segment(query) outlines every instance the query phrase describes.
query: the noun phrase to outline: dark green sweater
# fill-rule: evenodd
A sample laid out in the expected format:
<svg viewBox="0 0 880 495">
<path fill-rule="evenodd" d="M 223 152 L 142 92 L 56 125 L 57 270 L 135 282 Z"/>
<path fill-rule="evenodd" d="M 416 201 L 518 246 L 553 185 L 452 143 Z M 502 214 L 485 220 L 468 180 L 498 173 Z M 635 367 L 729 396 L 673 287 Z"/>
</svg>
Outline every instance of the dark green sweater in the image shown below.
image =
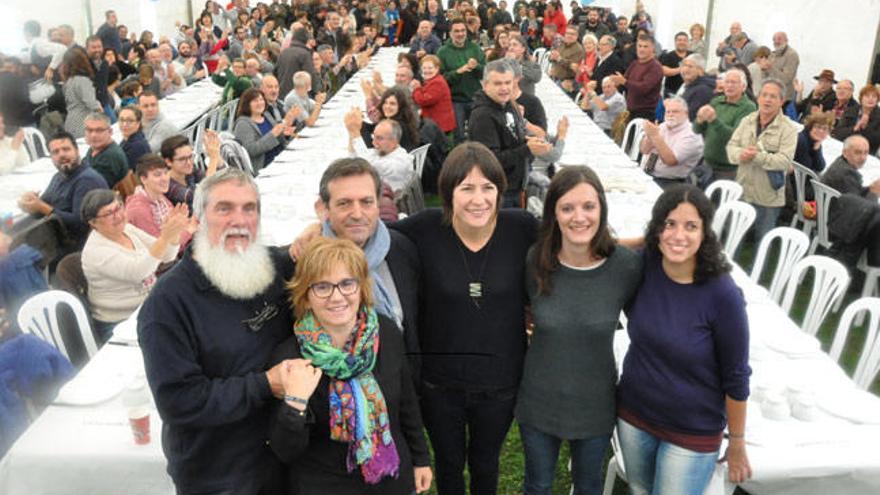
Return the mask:
<svg viewBox="0 0 880 495">
<path fill-rule="evenodd" d="M 642 264 L 640 256 L 626 248 L 618 246 L 612 255 L 599 266 L 592 269 L 575 269 L 562 266 L 552 275 L 552 292 L 547 295 L 537 295 L 537 287 L 530 255 L 528 264 L 527 287 L 530 299 L 535 328 L 527 354 L 516 407 L 516 420 L 548 434 L 564 439 L 580 439 L 612 433 L 616 419 L 615 390 L 617 375 L 613 351 L 613 338 L 621 310 L 634 294 L 641 280 Z"/>
<path fill-rule="evenodd" d="M 91 147 L 87 153 L 84 162 L 90 166 L 104 178 L 110 188 L 125 177 L 129 170 L 129 166 L 126 155 L 120 146 L 113 141 L 110 145 L 93 157 Z"/>
<path fill-rule="evenodd" d="M 744 94 L 736 104 L 727 103 L 725 95 L 720 95 L 713 98 L 710 102 L 716 113 L 716 119 L 709 123 L 700 123 L 694 122 L 693 126 L 694 132 L 703 135 L 704 143 L 704 160 L 716 170 L 735 170 L 736 166 L 729 162 L 726 150 L 726 145 L 743 117 L 757 110 L 756 105 Z"/>
<path fill-rule="evenodd" d="M 457 47 L 449 39 L 439 50 L 437 54 L 441 61 L 441 72 L 450 87 L 452 100 L 460 102 L 470 102 L 475 92 L 481 88 L 481 80 L 485 63 L 485 57 L 478 45 L 467 39 L 463 47 Z M 478 63 L 477 67 L 470 71 L 460 74 L 455 71 L 467 63 L 470 58 L 474 58 Z"/>
</svg>

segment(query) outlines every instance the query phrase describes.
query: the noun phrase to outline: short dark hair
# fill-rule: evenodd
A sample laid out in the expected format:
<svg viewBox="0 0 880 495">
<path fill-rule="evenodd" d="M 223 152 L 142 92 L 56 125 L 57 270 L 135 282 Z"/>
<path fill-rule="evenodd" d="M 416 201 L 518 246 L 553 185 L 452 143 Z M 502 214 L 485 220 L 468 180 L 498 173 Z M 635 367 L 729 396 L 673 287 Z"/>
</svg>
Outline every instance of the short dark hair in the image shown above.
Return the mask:
<svg viewBox="0 0 880 495">
<path fill-rule="evenodd" d="M 240 97 L 239 102 L 235 116 L 237 118 L 243 115 L 249 117 L 251 117 L 250 103 L 259 97 L 265 100 L 265 96 L 263 95 L 262 91 L 256 88 L 250 88 L 245 90 Z"/>
<path fill-rule="evenodd" d="M 710 280 L 730 271 L 731 266 L 723 252 L 722 246 L 712 227 L 714 215 L 714 206 L 707 196 L 696 186 L 683 184 L 673 186 L 665 190 L 656 201 L 652 211 L 652 216 L 646 228 L 645 235 L 645 248 L 650 256 L 662 257 L 659 248 L 659 239 L 666 226 L 666 220 L 670 212 L 683 203 L 688 203 L 694 206 L 703 224 L 703 239 L 696 255 L 696 265 L 694 275 L 694 283 L 699 284 Z"/>
<path fill-rule="evenodd" d="M 325 170 L 320 180 L 319 189 L 319 194 L 321 199 L 324 204 L 329 204 L 330 198 L 329 184 L 336 179 L 347 177 L 365 175 L 370 175 L 376 186 L 376 195 L 377 201 L 381 196 L 382 182 L 377 171 L 369 162 L 362 158 L 343 158 L 333 161 Z"/>
<path fill-rule="evenodd" d="M 483 175 L 496 186 L 498 193 L 496 200 L 496 213 L 501 204 L 502 195 L 507 187 L 507 180 L 504 170 L 492 151 L 483 144 L 472 141 L 468 141 L 459 145 L 451 151 L 443 163 L 438 179 L 438 189 L 442 202 L 444 223 L 451 224 L 453 213 L 453 196 L 454 190 L 467 176 L 474 168 L 478 168 Z"/>
<path fill-rule="evenodd" d="M 80 205 L 80 218 L 86 223 L 88 223 L 96 218 L 100 209 L 114 202 L 120 201 L 119 196 L 113 191 L 109 189 L 102 189 L 94 189 L 85 194 Z"/>
<path fill-rule="evenodd" d="M 157 94 L 150 90 L 144 89 L 140 95 L 138 95 L 138 101 L 139 101 L 145 97 L 153 97 L 157 99 L 158 101 L 159 97 Z M 150 67 L 148 64 L 146 66 Z"/>
<path fill-rule="evenodd" d="M 560 198 L 580 184 L 584 183 L 594 187 L 599 200 L 600 221 L 590 245 L 591 255 L 607 259 L 614 251 L 616 244 L 608 226 L 608 209 L 604 188 L 598 176 L 591 168 L 584 166 L 572 166 L 563 168 L 556 173 L 551 181 L 545 199 L 542 220 L 537 239 L 533 262 L 539 295 L 551 294 L 552 288 L 552 275 L 560 266 L 558 255 L 562 245 L 562 234 L 556 218 L 555 208 Z"/>
<path fill-rule="evenodd" d="M 680 31 L 675 34 L 674 39 L 678 38 L 679 36 L 683 36 L 689 39 L 690 37 L 688 34 L 683 31 Z"/>
<path fill-rule="evenodd" d="M 91 35 L 87 37 L 85 41 L 86 45 L 90 44 L 89 43 L 97 41 L 102 43 L 103 46 L 103 42 L 102 40 L 99 36 L 95 35 Z"/>
<path fill-rule="evenodd" d="M 66 140 L 70 142 L 74 147 L 77 147 L 76 139 L 73 135 L 66 131 L 59 131 L 50 137 L 47 144 L 59 140 Z"/>
<path fill-rule="evenodd" d="M 135 171 L 135 176 L 139 179 L 148 175 L 152 170 L 159 169 L 168 169 L 167 165 L 161 156 L 155 153 L 148 153 L 143 155 L 138 159 Z"/>
<path fill-rule="evenodd" d="M 160 152 L 161 157 L 167 160 L 171 160 L 173 159 L 177 149 L 186 146 L 192 146 L 192 145 L 187 137 L 182 135 L 174 135 L 167 138 L 161 143 Z"/>
<path fill-rule="evenodd" d="M 129 111 L 133 112 L 139 124 L 142 120 L 143 113 L 137 106 L 133 105 L 126 105 L 119 110 L 117 115 L 120 115 L 124 111 Z"/>
<path fill-rule="evenodd" d="M 648 42 L 652 45 L 656 45 L 656 41 L 653 36 L 651 36 L 647 34 L 640 34 L 637 39 L 637 41 L 644 41 Z"/>
<path fill-rule="evenodd" d="M 463 17 L 455 17 L 457 18 L 453 18 L 449 23 L 449 27 L 451 32 L 452 27 L 457 24 L 461 24 L 467 27 L 467 23 Z"/>
</svg>

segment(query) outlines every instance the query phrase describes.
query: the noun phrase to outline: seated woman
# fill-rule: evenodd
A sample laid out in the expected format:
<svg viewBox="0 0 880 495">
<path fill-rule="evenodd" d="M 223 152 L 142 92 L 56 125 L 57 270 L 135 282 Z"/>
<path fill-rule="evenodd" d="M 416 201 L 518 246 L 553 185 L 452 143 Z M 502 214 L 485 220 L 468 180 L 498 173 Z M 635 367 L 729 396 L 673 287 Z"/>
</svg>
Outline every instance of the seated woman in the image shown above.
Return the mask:
<svg viewBox="0 0 880 495">
<path fill-rule="evenodd" d="M 717 463 L 724 430 L 728 430 L 729 444 L 722 458 L 727 460 L 730 481 L 738 484 L 751 476 L 744 438 L 750 369 L 748 362 L 749 330 L 743 295 L 729 274 L 731 268 L 711 227 L 714 211 L 710 200 L 695 186 L 681 185 L 667 188 L 655 203 L 645 235 L 644 274 L 640 288 L 627 309 L 630 343 L 617 391 L 618 433 L 628 480 L 633 493 L 703 494 Z"/>
<path fill-rule="evenodd" d="M 86 194 L 81 204 L 81 217 L 92 229 L 81 254 L 82 268 L 88 283 L 88 297 L 98 339 L 104 343 L 108 340 L 115 324 L 127 318 L 143 301 L 156 281 L 155 273 L 160 263 L 174 261 L 179 249 L 180 238 L 190 222 L 187 207 L 182 205 L 172 208 L 157 238 L 128 223 L 124 207 L 115 192 L 105 189 L 95 189 Z"/>
<path fill-rule="evenodd" d="M 140 158 L 150 152 L 150 145 L 142 131 L 142 113 L 138 106 L 124 106 L 119 112 L 118 126 L 123 138 L 120 145 L 126 156 L 130 168 L 134 170 Z"/>
<path fill-rule="evenodd" d="M 450 89 L 444 77 L 440 72 L 441 63 L 437 55 L 426 55 L 420 61 L 422 73 L 424 77 L 424 83 L 418 83 L 415 79 L 411 84 L 413 101 L 420 107 L 422 117 L 432 119 L 444 133 L 451 133 L 456 129 L 456 123 Z"/>
<path fill-rule="evenodd" d="M 524 448 L 526 476 L 523 494 L 551 493 L 559 449 L 563 441 L 568 441 L 571 452 L 571 476 L 576 494 L 600 493 L 603 477 L 602 466 L 616 420 L 615 397 L 616 371 L 613 349 L 613 339 L 620 313 L 641 283 L 641 261 L 639 255 L 617 244 L 608 227 L 608 212 L 604 189 L 595 172 L 584 166 L 563 167 L 554 177 L 547 192 L 541 226 L 536 244 L 529 253 L 526 282 L 532 310 L 534 329 L 526 358 L 515 409 Z M 582 386 L 564 386 L 572 377 L 581 377 Z"/>
<path fill-rule="evenodd" d="M 130 224 L 155 237 L 161 236 L 161 228 L 175 207 L 166 196 L 170 184 L 169 171 L 165 162 L 159 155 L 151 153 L 143 156 L 137 163 L 135 174 L 140 184 L 135 190 L 133 194 L 127 197 L 125 203 L 125 212 Z M 192 224 L 180 235 L 180 253 L 187 246 L 197 225 Z"/>
<path fill-rule="evenodd" d="M 402 334 L 393 321 L 376 313 L 373 307 L 373 290 L 366 258 L 362 250 L 349 240 L 315 238 L 297 262 L 296 273 L 289 286 L 297 320 L 291 337 L 277 348 L 270 365 L 293 359 L 281 374 L 285 401 L 279 405 L 270 436 L 270 447 L 289 469 L 290 491 L 302 495 L 337 495 L 370 493 L 407 495 L 426 491 L 431 484 L 430 456 L 424 436 L 418 401 L 408 367 Z"/>
<path fill-rule="evenodd" d="M 403 132 L 400 145 L 408 152 L 420 146 L 421 142 L 419 131 L 419 118 L 413 106 L 411 99 L 402 88 L 392 87 L 385 90 L 378 104 L 379 118 L 371 123 L 365 123 L 362 127 L 361 133 L 367 146 L 372 147 L 372 134 L 378 122 L 384 119 L 392 119 L 399 123 Z"/>
<path fill-rule="evenodd" d="M 254 174 L 269 164 L 284 148 L 286 138 L 292 136 L 295 130 L 293 123 L 293 116 L 289 111 L 281 123 L 274 124 L 265 117 L 266 101 L 262 92 L 254 87 L 244 91 L 240 99 L 236 115 L 233 131 L 237 141 L 242 144 L 249 155 Z"/>
<path fill-rule="evenodd" d="M 168 189 L 165 195 L 174 205 L 184 203 L 191 208 L 196 184 L 204 178 L 214 174 L 222 162 L 220 155 L 220 140 L 215 131 L 206 129 L 203 139 L 204 151 L 207 156 L 207 166 L 204 171 L 194 168 L 194 162 L 195 158 L 192 145 L 187 137 L 180 135 L 172 136 L 163 141 L 160 149 L 160 153 L 169 169 L 170 180 Z"/>
<path fill-rule="evenodd" d="M 875 154 L 880 146 L 880 107 L 877 106 L 880 99 L 880 91 L 876 86 L 869 84 L 862 88 L 859 94 L 859 106 L 846 110 L 832 133 L 833 137 L 841 141 L 853 134 L 863 135 L 869 142 L 869 154 Z"/>
</svg>

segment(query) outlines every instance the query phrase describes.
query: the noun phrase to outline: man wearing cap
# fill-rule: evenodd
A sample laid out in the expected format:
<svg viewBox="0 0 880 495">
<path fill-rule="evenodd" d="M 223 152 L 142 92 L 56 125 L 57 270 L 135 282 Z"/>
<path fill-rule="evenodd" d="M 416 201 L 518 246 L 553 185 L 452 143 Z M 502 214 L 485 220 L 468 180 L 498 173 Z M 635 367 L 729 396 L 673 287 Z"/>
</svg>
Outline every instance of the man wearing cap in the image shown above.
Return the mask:
<svg viewBox="0 0 880 495">
<path fill-rule="evenodd" d="M 831 85 L 839 83 L 835 79 L 835 75 L 833 71 L 828 69 L 823 69 L 819 75 L 813 77 L 817 82 L 815 87 L 805 99 L 802 95 L 803 91 L 803 83 L 798 80 L 794 80 L 794 85 L 797 100 L 796 107 L 798 115 L 802 121 L 812 113 L 829 111 L 834 108 L 836 101 L 836 96 Z"/>
</svg>

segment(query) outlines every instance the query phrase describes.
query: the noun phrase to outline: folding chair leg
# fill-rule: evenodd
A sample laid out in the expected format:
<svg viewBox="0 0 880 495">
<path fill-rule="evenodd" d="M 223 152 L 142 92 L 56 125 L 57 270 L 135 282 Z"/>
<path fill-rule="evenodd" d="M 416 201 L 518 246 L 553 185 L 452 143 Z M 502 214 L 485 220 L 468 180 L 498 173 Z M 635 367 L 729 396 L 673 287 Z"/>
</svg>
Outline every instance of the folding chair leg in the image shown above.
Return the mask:
<svg viewBox="0 0 880 495">
<path fill-rule="evenodd" d="M 617 475 L 616 458 L 615 456 L 612 456 L 608 463 L 606 474 L 605 482 L 603 491 L 603 495 L 613 495 L 614 488 Z"/>
</svg>

